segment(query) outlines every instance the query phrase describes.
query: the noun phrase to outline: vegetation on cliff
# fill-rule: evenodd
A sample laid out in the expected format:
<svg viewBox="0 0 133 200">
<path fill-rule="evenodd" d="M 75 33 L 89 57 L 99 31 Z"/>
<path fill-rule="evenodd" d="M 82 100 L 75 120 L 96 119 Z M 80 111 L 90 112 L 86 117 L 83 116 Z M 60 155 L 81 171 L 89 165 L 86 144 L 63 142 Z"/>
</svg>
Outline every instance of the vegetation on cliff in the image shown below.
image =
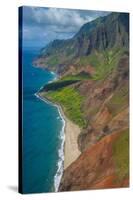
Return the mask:
<svg viewBox="0 0 133 200">
<path fill-rule="evenodd" d="M 129 175 L 129 129 L 125 129 L 127 130 L 122 131 L 120 136 L 113 144 L 113 157 L 116 167 L 116 173 L 118 177 L 117 180 L 117 182 L 119 182 L 125 178 L 127 178 Z"/>
<path fill-rule="evenodd" d="M 67 40 L 55 40 L 42 49 L 39 58 L 35 64 L 43 66 L 53 70 L 58 71 L 58 73 L 62 73 L 68 70 L 70 64 L 74 64 L 76 67 L 81 64 L 86 65 L 91 62 L 93 66 L 99 65 L 103 58 L 105 61 L 107 57 L 109 63 L 112 59 L 112 55 L 115 56 L 115 50 L 124 48 L 128 50 L 128 44 L 129 22 L 129 17 L 128 13 L 111 13 L 110 15 L 103 17 L 97 19 L 82 26 L 78 33 L 72 38 Z M 99 59 L 96 59 L 98 55 Z"/>
<path fill-rule="evenodd" d="M 56 103 L 61 104 L 65 113 L 67 117 L 81 127 L 85 127 L 86 121 L 85 123 L 84 114 L 82 110 L 82 104 L 84 97 L 80 95 L 78 91 L 72 87 L 65 87 L 55 91 L 50 91 L 46 93 L 44 93 L 44 97 L 46 97 L 51 100 L 55 102 Z"/>
<path fill-rule="evenodd" d="M 74 88 L 75 84 L 84 80 L 88 80 L 89 76 L 88 74 L 84 73 L 78 73 L 80 74 L 72 75 L 68 75 L 63 77 L 58 80 L 48 84 L 44 86 L 40 92 L 41 95 L 45 97 L 46 97 L 52 101 L 56 102 L 57 104 L 61 104 L 62 108 L 63 108 L 66 115 L 69 118 L 78 125 L 83 128 L 84 127 L 86 126 L 86 122 L 84 112 L 82 108 L 82 107 L 84 100 L 84 96 L 79 93 L 78 89 Z"/>
</svg>

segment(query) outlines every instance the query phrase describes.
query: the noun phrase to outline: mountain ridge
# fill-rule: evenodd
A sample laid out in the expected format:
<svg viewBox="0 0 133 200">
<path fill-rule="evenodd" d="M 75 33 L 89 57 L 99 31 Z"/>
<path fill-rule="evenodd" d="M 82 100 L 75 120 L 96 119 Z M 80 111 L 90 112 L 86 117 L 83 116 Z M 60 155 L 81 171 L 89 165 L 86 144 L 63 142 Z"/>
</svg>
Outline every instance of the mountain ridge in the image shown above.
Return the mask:
<svg viewBox="0 0 133 200">
<path fill-rule="evenodd" d="M 47 45 L 41 52 L 40 56 L 39 57 L 34 63 L 35 65 L 48 68 L 56 71 L 61 74 L 65 71 L 67 71 L 67 65 L 69 68 L 69 65 L 73 64 L 78 65 L 78 58 L 83 56 L 87 56 L 94 52 L 94 50 L 97 51 L 103 51 L 108 50 L 114 48 L 123 48 L 123 47 L 128 49 L 128 37 L 129 27 L 128 23 L 129 17 L 127 13 L 112 13 L 108 15 L 107 16 L 98 18 L 82 26 L 79 31 L 73 38 L 66 40 L 55 40 Z M 112 31 L 113 28 L 113 33 Z"/>
</svg>

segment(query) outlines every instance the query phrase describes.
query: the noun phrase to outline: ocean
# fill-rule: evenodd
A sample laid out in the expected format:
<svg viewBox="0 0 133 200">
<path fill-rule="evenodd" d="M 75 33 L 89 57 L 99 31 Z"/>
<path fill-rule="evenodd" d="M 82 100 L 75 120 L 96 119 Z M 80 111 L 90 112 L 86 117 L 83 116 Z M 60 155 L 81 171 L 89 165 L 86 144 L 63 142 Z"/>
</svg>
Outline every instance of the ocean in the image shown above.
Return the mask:
<svg viewBox="0 0 133 200">
<path fill-rule="evenodd" d="M 37 56 L 38 52 L 32 49 L 23 49 L 23 61 L 22 65 L 23 75 L 23 111 L 22 115 L 23 131 L 23 155 L 22 160 L 23 164 L 22 167 L 23 171 L 22 175 L 23 181 L 23 193 L 31 193 L 52 192 L 57 191 L 63 170 L 63 157 L 64 135 L 64 120 L 61 115 L 59 108 L 51 103 L 44 100 L 38 98 L 36 94 L 39 89 L 50 81 L 53 81 L 57 76 L 55 73 L 45 70 L 34 67 L 32 64 L 33 59 Z"/>
</svg>

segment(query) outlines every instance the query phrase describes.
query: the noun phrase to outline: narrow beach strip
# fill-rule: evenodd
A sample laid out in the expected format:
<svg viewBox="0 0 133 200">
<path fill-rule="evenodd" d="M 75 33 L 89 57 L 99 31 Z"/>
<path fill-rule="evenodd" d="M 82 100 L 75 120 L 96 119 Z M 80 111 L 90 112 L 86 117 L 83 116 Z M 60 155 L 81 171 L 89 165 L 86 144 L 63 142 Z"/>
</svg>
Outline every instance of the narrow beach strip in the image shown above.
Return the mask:
<svg viewBox="0 0 133 200">
<path fill-rule="evenodd" d="M 67 118 L 65 117 L 66 124 L 65 129 L 65 144 L 64 155 L 65 153 L 64 158 L 64 169 L 65 169 L 73 162 L 78 158 L 81 153 L 78 148 L 78 137 L 80 133 L 81 130 L 80 130 L 79 126 L 75 124 Z"/>
</svg>

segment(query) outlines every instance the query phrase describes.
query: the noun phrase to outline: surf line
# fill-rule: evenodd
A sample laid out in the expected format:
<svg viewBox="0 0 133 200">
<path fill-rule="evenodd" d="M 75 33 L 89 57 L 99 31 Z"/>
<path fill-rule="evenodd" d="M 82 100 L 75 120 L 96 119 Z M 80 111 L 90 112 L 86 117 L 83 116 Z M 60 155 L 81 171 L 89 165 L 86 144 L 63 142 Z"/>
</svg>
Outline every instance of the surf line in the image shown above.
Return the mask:
<svg viewBox="0 0 133 200">
<path fill-rule="evenodd" d="M 57 164 L 57 170 L 55 175 L 54 176 L 54 184 L 55 192 L 58 192 L 59 187 L 63 173 L 64 169 L 64 152 L 65 136 L 65 129 L 66 123 L 62 108 L 61 107 L 61 106 L 49 101 L 50 100 L 48 100 L 40 95 L 39 94 L 40 89 L 41 91 L 43 87 L 41 87 L 38 91 L 38 92 L 35 93 L 35 96 L 46 103 L 53 106 L 57 108 L 59 115 L 62 121 L 62 129 L 61 129 L 59 137 L 61 141 L 60 146 L 60 148 L 58 150 L 58 156 L 59 158 Z M 47 83 L 51 82 L 56 81 L 54 80 L 58 78 L 56 78 L 52 81 L 50 81 Z"/>
</svg>

